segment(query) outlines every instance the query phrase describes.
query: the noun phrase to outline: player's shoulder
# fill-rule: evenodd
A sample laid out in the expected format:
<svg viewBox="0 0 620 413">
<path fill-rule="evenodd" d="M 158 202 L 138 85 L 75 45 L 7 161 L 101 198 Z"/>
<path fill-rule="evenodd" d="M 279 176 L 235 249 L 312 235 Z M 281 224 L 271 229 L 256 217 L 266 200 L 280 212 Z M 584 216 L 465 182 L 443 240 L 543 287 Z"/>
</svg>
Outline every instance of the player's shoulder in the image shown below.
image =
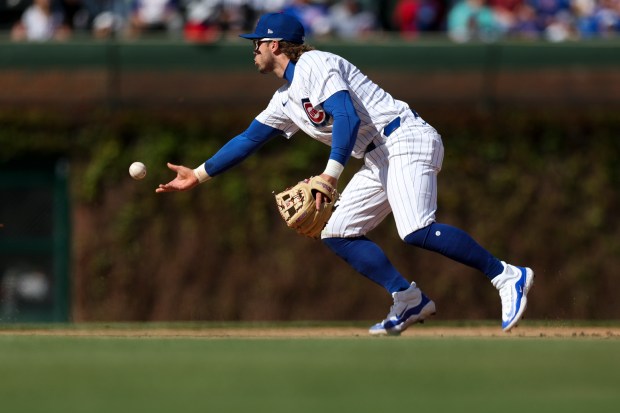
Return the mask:
<svg viewBox="0 0 620 413">
<path fill-rule="evenodd" d="M 335 64 L 340 61 L 346 60 L 340 56 L 333 53 L 328 52 L 319 50 L 312 50 L 302 54 L 299 59 L 297 65 L 312 67 L 317 67 L 329 66 Z"/>
<path fill-rule="evenodd" d="M 300 57 L 300 61 L 304 60 L 326 58 L 326 57 L 335 56 L 334 54 L 329 52 L 315 49 L 304 52 Z"/>
<path fill-rule="evenodd" d="M 287 100 L 288 93 L 290 85 L 287 83 L 278 88 L 274 93 L 272 99 L 273 100 L 280 103 L 284 100 Z"/>
</svg>

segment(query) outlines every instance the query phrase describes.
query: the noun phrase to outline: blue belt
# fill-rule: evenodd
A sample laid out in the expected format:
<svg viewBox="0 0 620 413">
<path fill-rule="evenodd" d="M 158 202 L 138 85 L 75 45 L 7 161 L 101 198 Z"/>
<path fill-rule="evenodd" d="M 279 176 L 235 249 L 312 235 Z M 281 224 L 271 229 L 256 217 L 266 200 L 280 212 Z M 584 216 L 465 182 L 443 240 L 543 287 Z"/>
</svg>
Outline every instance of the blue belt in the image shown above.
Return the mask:
<svg viewBox="0 0 620 413">
<path fill-rule="evenodd" d="M 401 117 L 397 117 L 391 121 L 385 126 L 383 130 L 383 134 L 387 137 L 388 137 L 396 130 L 400 127 L 401 123 Z M 367 147 L 364 153 L 368 153 L 376 148 L 376 146 L 373 140 Z"/>
<path fill-rule="evenodd" d="M 394 131 L 400 127 L 401 123 L 401 118 L 399 117 L 394 118 L 391 122 L 387 124 L 383 130 L 383 134 L 387 137 L 389 137 Z"/>
</svg>

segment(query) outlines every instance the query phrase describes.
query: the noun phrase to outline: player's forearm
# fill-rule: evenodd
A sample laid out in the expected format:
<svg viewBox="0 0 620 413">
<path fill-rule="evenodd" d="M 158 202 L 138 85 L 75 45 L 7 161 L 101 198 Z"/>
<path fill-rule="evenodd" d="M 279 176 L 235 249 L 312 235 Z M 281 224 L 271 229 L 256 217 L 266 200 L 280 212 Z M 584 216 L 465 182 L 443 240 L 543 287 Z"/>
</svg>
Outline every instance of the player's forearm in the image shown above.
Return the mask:
<svg viewBox="0 0 620 413">
<path fill-rule="evenodd" d="M 221 148 L 215 155 L 193 170 L 195 175 L 201 183 L 217 175 L 222 173 L 240 163 L 252 153 L 260 146 L 253 142 L 245 139 L 240 134 Z"/>
<path fill-rule="evenodd" d="M 211 177 L 213 177 L 224 172 L 240 163 L 259 148 L 263 143 L 247 139 L 243 134 L 235 137 L 226 144 L 214 155 L 204 163 L 204 167 L 207 174 Z"/>
</svg>

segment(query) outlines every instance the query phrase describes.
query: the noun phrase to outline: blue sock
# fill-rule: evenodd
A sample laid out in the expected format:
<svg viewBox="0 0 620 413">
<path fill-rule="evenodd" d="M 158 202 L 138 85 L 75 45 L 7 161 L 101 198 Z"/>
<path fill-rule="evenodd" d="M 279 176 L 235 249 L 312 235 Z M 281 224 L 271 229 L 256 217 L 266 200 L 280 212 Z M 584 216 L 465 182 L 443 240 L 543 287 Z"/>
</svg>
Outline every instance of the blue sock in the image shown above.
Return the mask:
<svg viewBox="0 0 620 413">
<path fill-rule="evenodd" d="M 439 253 L 460 263 L 477 269 L 484 273 L 489 279 L 492 279 L 503 271 L 503 266 L 499 260 L 490 254 L 487 250 L 482 247 L 470 236 L 465 232 L 457 228 L 445 224 L 433 223 L 431 225 L 416 231 L 406 236 L 404 240 L 409 244 Z"/>
<path fill-rule="evenodd" d="M 355 238 L 327 238 L 322 240 L 330 249 L 360 273 L 371 280 L 385 288 L 390 294 L 394 292 L 402 291 L 410 287 L 410 283 L 401 275 L 391 263 L 385 254 L 377 244 L 365 237 L 357 237 Z"/>
</svg>

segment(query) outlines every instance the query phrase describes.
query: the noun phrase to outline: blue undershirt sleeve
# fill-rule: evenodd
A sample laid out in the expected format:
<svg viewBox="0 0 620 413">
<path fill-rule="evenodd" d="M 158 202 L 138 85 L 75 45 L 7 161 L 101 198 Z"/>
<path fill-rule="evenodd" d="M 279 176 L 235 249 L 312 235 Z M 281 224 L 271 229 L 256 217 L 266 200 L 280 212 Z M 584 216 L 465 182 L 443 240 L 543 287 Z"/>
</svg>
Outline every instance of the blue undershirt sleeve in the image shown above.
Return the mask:
<svg viewBox="0 0 620 413">
<path fill-rule="evenodd" d="M 205 168 L 209 176 L 213 177 L 223 172 L 240 163 L 264 144 L 275 136 L 285 134 L 280 130 L 253 120 L 249 127 L 242 133 L 234 137 L 209 159 L 205 163 Z"/>
<path fill-rule="evenodd" d="M 355 144 L 360 123 L 360 119 L 354 107 L 353 102 L 348 91 L 339 91 L 328 98 L 322 105 L 323 109 L 333 118 L 332 139 L 330 158 L 338 162 L 343 165 L 346 165 Z"/>
</svg>

